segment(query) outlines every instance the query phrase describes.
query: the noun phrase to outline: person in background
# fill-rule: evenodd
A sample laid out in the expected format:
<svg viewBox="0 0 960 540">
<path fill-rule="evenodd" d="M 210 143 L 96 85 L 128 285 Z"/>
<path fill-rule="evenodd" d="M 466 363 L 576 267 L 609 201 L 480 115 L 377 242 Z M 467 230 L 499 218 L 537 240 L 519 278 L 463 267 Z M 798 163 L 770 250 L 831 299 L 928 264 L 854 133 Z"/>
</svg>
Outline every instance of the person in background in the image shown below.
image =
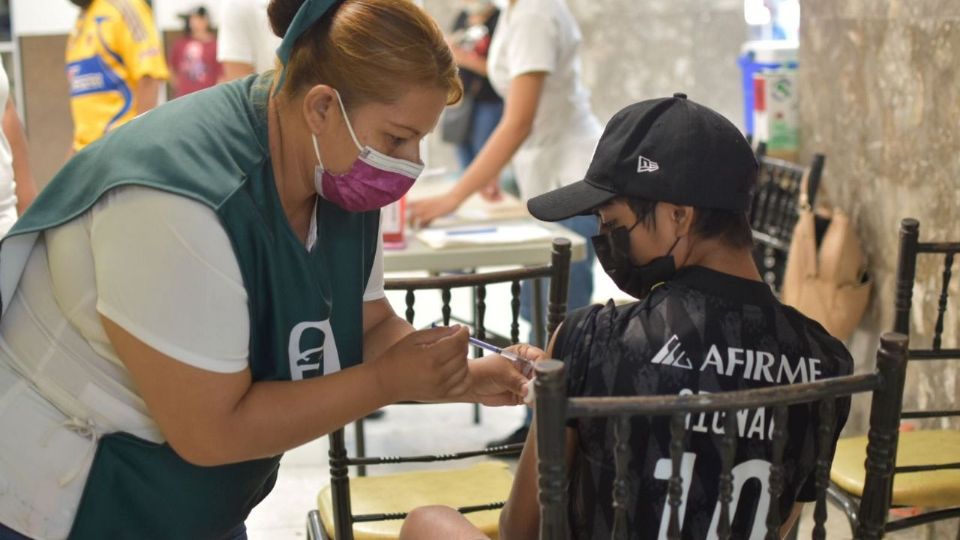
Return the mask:
<svg viewBox="0 0 960 540">
<path fill-rule="evenodd" d="M 446 194 L 411 202 L 408 206 L 414 225 L 427 225 L 436 218 L 452 212 L 472 194 L 498 183 L 501 171 L 512 160 L 521 199 L 529 199 L 582 177 L 601 133 L 601 126 L 591 110 L 589 92 L 580 78 L 580 51 L 581 35 L 577 22 L 563 0 L 511 0 L 500 17 L 489 51 L 487 73 L 492 85 L 505 100 L 505 113 L 490 138 L 454 187 Z M 568 308 L 572 310 L 590 304 L 593 291 L 593 251 L 588 242 L 586 259 L 571 264 Z M 597 230 L 596 216 L 575 216 L 559 223 L 580 235 L 590 238 Z M 523 285 L 520 314 L 528 321 L 533 321 L 533 299 L 532 282 Z M 495 445 L 524 442 L 530 421 L 529 414 L 523 426 L 504 439 L 489 443 Z"/>
<path fill-rule="evenodd" d="M 221 0 L 220 21 L 217 40 L 217 59 L 222 65 L 222 82 L 234 80 L 255 73 L 261 73 L 276 67 L 276 50 L 280 44 L 280 39 L 272 32 L 267 14 L 267 6 L 270 0 Z"/>
<path fill-rule="evenodd" d="M 463 169 L 468 168 L 475 158 L 500 121 L 503 111 L 503 101 L 492 86 L 487 76 L 487 58 L 492 37 L 496 28 L 500 13 L 491 0 L 467 0 L 455 21 L 451 40 L 451 49 L 460 71 L 461 80 L 466 94 L 473 99 L 473 109 L 465 139 L 457 145 L 457 155 Z"/>
<path fill-rule="evenodd" d="M 2 126 L 2 136 L 0 136 L 0 239 L 11 229 L 19 214 L 23 213 L 37 195 L 29 164 L 27 142 L 13 100 L 9 96 L 9 79 L 1 62 L 0 64 L 0 102 L 4 107 Z"/>
<path fill-rule="evenodd" d="M 610 120 L 584 179 L 530 200 L 527 207 L 538 220 L 558 221 L 573 215 L 599 214 L 601 231 L 593 239 L 601 265 L 621 290 L 639 301 L 617 306 L 612 300 L 571 313 L 555 332 L 548 351 L 517 349 L 525 358 L 560 358 L 565 364 L 569 397 L 643 396 L 705 394 L 802 383 L 851 374 L 854 361 L 846 348 L 817 322 L 780 303 L 760 277 L 752 256 L 752 233 L 747 216 L 759 168 L 751 148 L 736 126 L 714 111 L 678 93 L 672 97 L 648 100 L 625 107 Z M 615 479 L 613 417 L 569 419 L 565 425 L 571 539 L 610 539 Z M 630 539 L 665 539 L 669 521 L 668 484 L 662 471 L 670 468 L 669 417 L 635 417 L 628 432 L 631 455 L 627 462 L 626 529 Z M 738 441 L 732 476 L 736 479 L 730 509 L 732 538 L 765 538 L 772 446 L 773 410 L 761 407 L 738 412 Z M 683 499 L 679 514 L 682 538 L 712 538 L 719 522 L 722 414 L 689 414 L 683 460 Z M 779 538 L 790 532 L 805 502 L 814 501 L 820 424 L 815 405 L 791 406 L 786 431 L 782 495 L 775 502 L 782 517 Z M 508 501 L 500 516 L 500 539 L 537 539 L 539 521 L 536 422 L 524 446 Z M 424 507 L 409 514 L 400 536 L 402 540 L 437 538 L 476 540 L 485 536 L 450 507 Z M 837 399 L 836 419 L 829 450 L 831 457 L 849 412 L 850 398 Z"/>
<path fill-rule="evenodd" d="M 154 108 L 158 103 L 160 90 L 169 75 L 150 7 L 142 0 L 69 0 L 82 9 L 68 39 L 66 51 L 66 70 L 70 93 L 70 104 L 74 127 L 74 138 L 69 156 L 100 138 L 109 131 Z"/>
<path fill-rule="evenodd" d="M 207 9 L 201 6 L 184 15 L 185 23 L 184 35 L 177 39 L 172 48 L 170 60 L 170 65 L 174 75 L 172 81 L 175 98 L 216 85 L 221 76 L 221 66 L 217 59 L 217 46 L 215 33 L 212 29 Z"/>
</svg>

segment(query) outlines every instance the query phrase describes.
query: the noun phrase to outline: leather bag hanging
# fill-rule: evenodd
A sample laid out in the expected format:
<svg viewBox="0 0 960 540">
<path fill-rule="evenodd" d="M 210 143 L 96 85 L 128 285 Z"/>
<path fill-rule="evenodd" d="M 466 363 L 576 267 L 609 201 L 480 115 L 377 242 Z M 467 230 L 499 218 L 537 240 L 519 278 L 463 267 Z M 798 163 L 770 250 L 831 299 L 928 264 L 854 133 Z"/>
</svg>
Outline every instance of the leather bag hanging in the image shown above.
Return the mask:
<svg viewBox="0 0 960 540">
<path fill-rule="evenodd" d="M 845 341 L 858 326 L 868 304 L 872 282 L 867 273 L 865 259 L 856 230 L 849 216 L 839 209 L 835 209 L 823 235 L 818 240 L 817 229 L 817 218 L 807 201 L 805 180 L 801 189 L 799 218 L 795 226 L 787 259 L 781 296 L 784 303 L 794 307 L 807 316 L 821 323 L 830 334 Z"/>
</svg>

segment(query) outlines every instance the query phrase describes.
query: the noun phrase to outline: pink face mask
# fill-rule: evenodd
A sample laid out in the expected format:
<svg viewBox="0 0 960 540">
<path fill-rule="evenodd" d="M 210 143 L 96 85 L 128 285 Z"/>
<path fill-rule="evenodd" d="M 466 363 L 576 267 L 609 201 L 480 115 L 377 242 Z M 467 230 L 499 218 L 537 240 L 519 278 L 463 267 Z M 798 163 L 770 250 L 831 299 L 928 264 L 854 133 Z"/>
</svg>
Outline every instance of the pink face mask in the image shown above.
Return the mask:
<svg viewBox="0 0 960 540">
<path fill-rule="evenodd" d="M 348 118 L 341 99 L 337 93 L 338 100 L 349 132 L 360 153 L 349 171 L 339 175 L 328 172 L 323 166 L 316 137 L 313 133 L 312 139 L 318 164 L 315 170 L 315 188 L 322 197 L 348 211 L 361 212 L 382 208 L 399 199 L 410 189 L 423 169 L 425 165 L 388 156 L 368 146 L 362 146 L 358 140 Z"/>
</svg>

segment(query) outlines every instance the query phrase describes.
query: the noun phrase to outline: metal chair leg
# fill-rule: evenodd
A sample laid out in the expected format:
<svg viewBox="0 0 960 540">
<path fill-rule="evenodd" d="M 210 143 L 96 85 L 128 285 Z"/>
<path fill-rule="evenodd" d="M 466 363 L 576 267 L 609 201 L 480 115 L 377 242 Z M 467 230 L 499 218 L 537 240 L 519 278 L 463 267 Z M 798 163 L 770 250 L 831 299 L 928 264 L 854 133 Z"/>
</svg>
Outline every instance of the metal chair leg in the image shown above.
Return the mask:
<svg viewBox="0 0 960 540">
<path fill-rule="evenodd" d="M 310 540 L 330 540 L 323 525 L 317 510 L 312 510 L 308 512 L 306 525 L 307 539 Z"/>
<path fill-rule="evenodd" d="M 858 504 L 853 497 L 848 495 L 831 482 L 826 491 L 827 500 L 844 511 L 849 523 L 851 532 L 851 536 L 855 535 L 857 530 Z"/>
</svg>

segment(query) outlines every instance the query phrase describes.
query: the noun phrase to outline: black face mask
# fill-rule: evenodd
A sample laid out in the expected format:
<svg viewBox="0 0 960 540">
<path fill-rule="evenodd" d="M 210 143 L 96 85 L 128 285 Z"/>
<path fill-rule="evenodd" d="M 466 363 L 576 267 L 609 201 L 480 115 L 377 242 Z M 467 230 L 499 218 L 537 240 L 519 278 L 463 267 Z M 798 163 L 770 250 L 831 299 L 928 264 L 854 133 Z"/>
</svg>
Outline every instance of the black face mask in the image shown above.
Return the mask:
<svg viewBox="0 0 960 540">
<path fill-rule="evenodd" d="M 680 239 L 679 236 L 665 256 L 655 258 L 648 263 L 637 267 L 630 260 L 630 244 L 629 233 L 637 226 L 638 222 L 628 229 L 622 226 L 618 227 L 607 233 L 601 233 L 591 238 L 597 257 L 606 273 L 611 277 L 619 289 L 638 299 L 646 297 L 656 285 L 672 278 L 677 271 L 675 261 L 671 254 Z"/>
</svg>

